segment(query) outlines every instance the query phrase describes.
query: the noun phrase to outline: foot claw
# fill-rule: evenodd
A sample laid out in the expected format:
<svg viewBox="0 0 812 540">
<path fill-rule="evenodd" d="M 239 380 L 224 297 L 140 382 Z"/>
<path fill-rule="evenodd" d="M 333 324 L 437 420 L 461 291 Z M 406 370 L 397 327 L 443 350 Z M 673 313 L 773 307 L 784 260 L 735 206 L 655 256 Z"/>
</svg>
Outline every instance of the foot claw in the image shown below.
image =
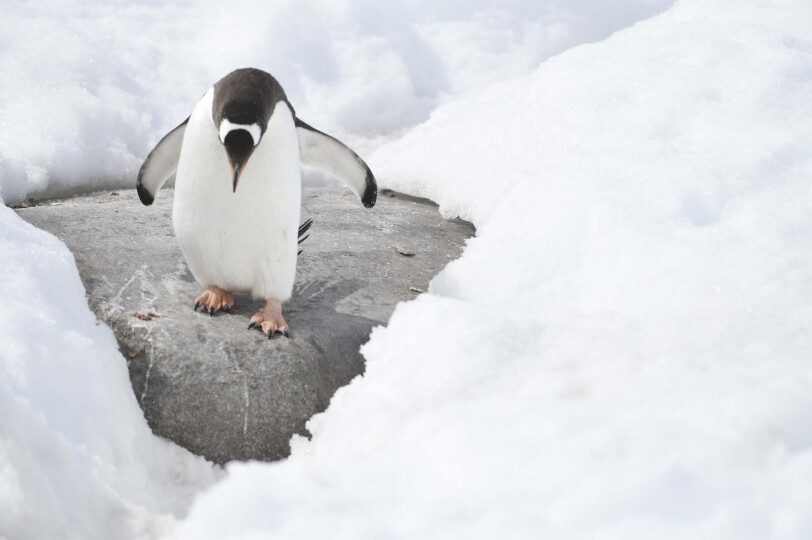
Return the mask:
<svg viewBox="0 0 812 540">
<path fill-rule="evenodd" d="M 194 310 L 196 313 L 199 308 L 203 314 L 208 313 L 211 317 L 219 310 L 230 312 L 231 308 L 234 304 L 233 295 L 229 292 L 213 286 L 201 294 L 195 301 Z"/>
<path fill-rule="evenodd" d="M 288 326 L 282 315 L 282 309 L 281 302 L 274 300 L 269 300 L 264 308 L 260 309 L 256 314 L 251 317 L 249 329 L 256 328 L 265 334 L 268 339 L 272 339 L 277 332 L 289 338 L 288 330 Z"/>
</svg>

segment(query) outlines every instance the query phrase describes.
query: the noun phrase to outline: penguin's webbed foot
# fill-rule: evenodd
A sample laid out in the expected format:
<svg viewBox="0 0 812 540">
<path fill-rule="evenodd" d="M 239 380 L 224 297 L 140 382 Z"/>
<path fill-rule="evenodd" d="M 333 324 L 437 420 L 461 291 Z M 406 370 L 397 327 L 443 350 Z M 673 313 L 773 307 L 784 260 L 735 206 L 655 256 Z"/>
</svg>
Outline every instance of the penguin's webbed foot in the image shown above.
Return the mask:
<svg viewBox="0 0 812 540">
<path fill-rule="evenodd" d="M 261 309 L 250 319 L 248 328 L 251 329 L 257 328 L 270 338 L 274 336 L 275 333 L 279 333 L 286 337 L 289 337 L 289 328 L 282 315 L 281 302 L 276 300 L 268 300 L 265 307 Z"/>
<path fill-rule="evenodd" d="M 216 287 L 211 287 L 205 291 L 197 298 L 194 307 L 195 312 L 200 308 L 203 313 L 207 313 L 212 316 L 218 311 L 230 312 L 231 309 L 235 304 L 232 293 Z"/>
</svg>

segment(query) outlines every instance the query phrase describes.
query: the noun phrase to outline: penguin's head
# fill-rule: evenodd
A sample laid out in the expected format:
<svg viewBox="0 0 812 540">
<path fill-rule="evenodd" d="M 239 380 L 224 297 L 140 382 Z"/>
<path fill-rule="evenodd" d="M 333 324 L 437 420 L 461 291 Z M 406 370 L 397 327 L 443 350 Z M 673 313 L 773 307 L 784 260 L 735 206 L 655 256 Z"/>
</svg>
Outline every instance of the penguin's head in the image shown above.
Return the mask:
<svg viewBox="0 0 812 540">
<path fill-rule="evenodd" d="M 235 191 L 240 177 L 247 164 L 248 160 L 261 139 L 263 133 L 258 123 L 242 124 L 223 118 L 218 126 L 219 138 L 225 149 L 231 169 L 233 191 Z"/>
<path fill-rule="evenodd" d="M 286 101 L 285 95 L 277 81 L 266 72 L 251 68 L 244 68 L 233 71 L 216 83 L 213 88 L 214 92 L 212 104 L 212 119 L 219 135 L 219 139 L 224 147 L 231 169 L 231 176 L 234 192 L 239 180 L 255 148 L 260 144 L 276 104 L 280 101 Z"/>
</svg>

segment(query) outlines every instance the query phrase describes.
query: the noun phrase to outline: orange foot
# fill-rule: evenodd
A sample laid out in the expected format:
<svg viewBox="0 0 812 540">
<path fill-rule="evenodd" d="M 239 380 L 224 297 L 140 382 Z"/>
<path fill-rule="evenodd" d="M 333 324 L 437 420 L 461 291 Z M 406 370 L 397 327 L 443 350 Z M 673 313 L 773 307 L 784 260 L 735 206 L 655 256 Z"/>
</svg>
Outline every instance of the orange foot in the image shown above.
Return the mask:
<svg viewBox="0 0 812 540">
<path fill-rule="evenodd" d="M 267 335 L 269 340 L 277 331 L 286 337 L 289 337 L 289 328 L 282 315 L 282 308 L 280 300 L 267 300 L 265 307 L 259 310 L 250 320 L 249 329 L 257 328 Z"/>
<path fill-rule="evenodd" d="M 201 294 L 196 300 L 194 310 L 197 311 L 201 306 L 203 312 L 207 312 L 211 317 L 217 311 L 221 310 L 227 312 L 234 306 L 234 301 L 232 293 L 213 286 Z"/>
</svg>

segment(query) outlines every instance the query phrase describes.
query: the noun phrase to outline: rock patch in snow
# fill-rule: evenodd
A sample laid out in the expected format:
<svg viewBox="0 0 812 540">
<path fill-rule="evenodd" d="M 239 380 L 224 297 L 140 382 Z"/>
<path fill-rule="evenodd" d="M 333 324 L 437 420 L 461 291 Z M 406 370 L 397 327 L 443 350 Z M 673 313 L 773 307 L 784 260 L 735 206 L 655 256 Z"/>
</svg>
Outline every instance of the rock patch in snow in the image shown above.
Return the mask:
<svg viewBox="0 0 812 540">
<path fill-rule="evenodd" d="M 251 459 L 272 460 L 288 456 L 290 436 L 306 433 L 305 422 L 314 414 L 325 409 L 335 391 L 365 370 L 359 350 L 374 326 L 386 323 L 397 302 L 413 298 L 446 263 L 460 254 L 464 242 L 474 231 L 465 221 L 444 221 L 431 203 L 385 192 L 374 209 L 366 211 L 349 191 L 308 189 L 304 192 L 302 218 L 315 220 L 300 258 L 294 295 L 286 308 L 286 319 L 291 327 L 291 340 L 279 337 L 269 341 L 260 332 L 247 330 L 248 320 L 263 303 L 239 294 L 232 314 L 202 315 L 191 308 L 202 287 L 194 281 L 174 240 L 171 224 L 172 189 L 161 192 L 152 208 L 143 207 L 132 192 L 109 193 L 54 202 L 18 210 L 20 216 L 64 241 L 74 254 L 93 312 L 113 329 L 128 363 L 133 390 L 154 432 L 216 462 Z M 395 250 L 395 245 L 413 245 L 417 255 L 405 257 Z"/>
</svg>

